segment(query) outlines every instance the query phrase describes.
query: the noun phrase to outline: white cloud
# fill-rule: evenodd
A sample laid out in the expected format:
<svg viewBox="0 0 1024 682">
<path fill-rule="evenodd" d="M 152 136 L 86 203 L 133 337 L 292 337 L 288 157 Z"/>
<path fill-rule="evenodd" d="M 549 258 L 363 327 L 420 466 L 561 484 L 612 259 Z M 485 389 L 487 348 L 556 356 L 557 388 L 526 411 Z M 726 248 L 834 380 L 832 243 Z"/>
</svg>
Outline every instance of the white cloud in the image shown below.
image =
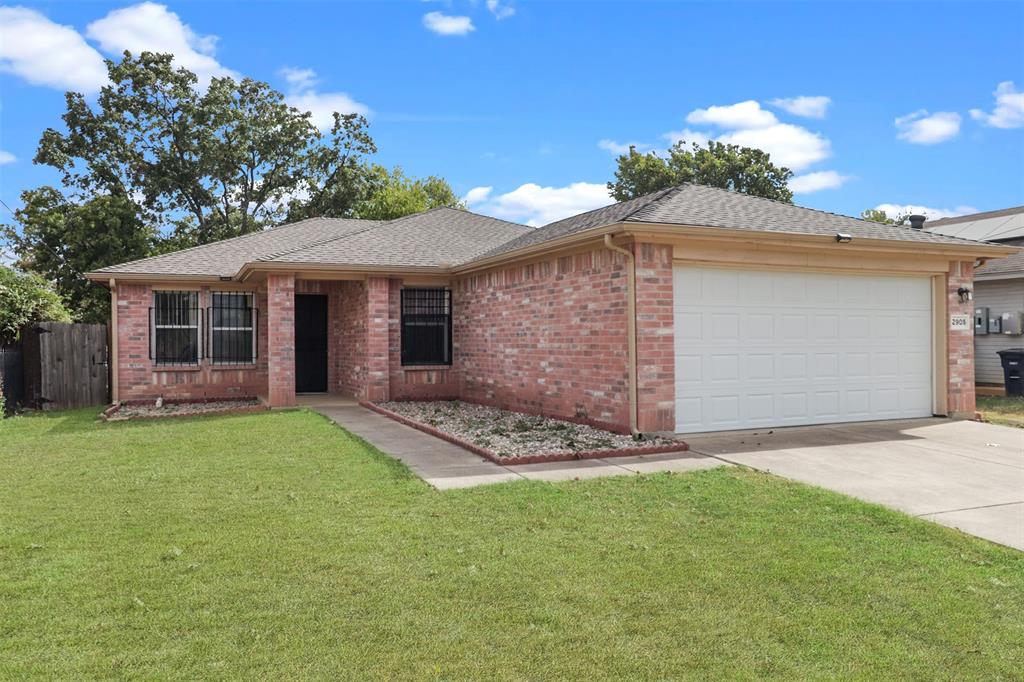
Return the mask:
<svg viewBox="0 0 1024 682">
<path fill-rule="evenodd" d="M 780 123 L 769 127 L 733 131 L 715 138 L 720 142 L 761 149 L 769 154 L 773 163 L 786 167 L 794 171 L 799 171 L 831 155 L 831 142 L 819 134 L 796 125 Z"/>
<path fill-rule="evenodd" d="M 467 204 L 475 204 L 472 210 L 533 226 L 539 226 L 613 203 L 605 184 L 597 183 L 576 182 L 564 187 L 542 187 L 534 183 L 527 183 L 508 193 L 490 197 L 491 188 L 474 188 L 467 196 Z M 469 202 L 469 194 L 475 193 L 479 200 Z"/>
<path fill-rule="evenodd" d="M 794 194 L 808 194 L 828 189 L 832 189 L 840 187 L 847 181 L 851 179 L 851 176 L 844 175 L 832 170 L 808 173 L 803 175 L 794 176 L 788 183 L 788 187 L 792 190 Z"/>
<path fill-rule="evenodd" d="M 33 84 L 88 93 L 96 92 L 108 82 L 106 69 L 102 56 L 85 41 L 73 27 L 56 24 L 37 11 L 21 7 L 0 7 L 0 71 L 20 77 Z"/>
<path fill-rule="evenodd" d="M 598 142 L 599 148 L 616 155 L 621 155 L 629 153 L 630 147 L 635 147 L 637 151 L 642 152 L 652 148 L 648 144 L 637 142 L 625 142 L 621 143 L 608 139 L 603 139 Z"/>
<path fill-rule="evenodd" d="M 987 125 L 1003 129 L 1018 128 L 1024 126 L 1024 92 L 1017 91 L 1012 81 L 1000 82 L 994 93 L 996 100 L 995 108 L 990 115 L 979 109 L 970 109 L 971 117 L 982 122 Z"/>
<path fill-rule="evenodd" d="M 747 129 L 771 126 L 779 122 L 774 114 L 761 108 L 760 104 L 752 99 L 731 105 L 713 106 L 703 109 L 698 109 L 691 112 L 686 119 L 688 123 L 698 125 L 702 124 L 713 125 L 727 129 Z"/>
<path fill-rule="evenodd" d="M 799 96 L 792 98 L 779 98 L 771 100 L 769 103 L 774 106 L 782 109 L 794 115 L 811 118 L 815 118 L 820 119 L 826 116 L 827 108 L 831 103 L 831 99 L 826 96 Z"/>
<path fill-rule="evenodd" d="M 914 144 L 930 145 L 948 140 L 956 136 L 959 132 L 961 120 L 960 115 L 954 112 L 938 112 L 931 114 L 926 110 L 922 109 L 895 119 L 895 125 L 898 130 L 898 138 Z"/>
<path fill-rule="evenodd" d="M 5 165 L 13 163 L 18 159 L 12 154 L 4 150 L 0 150 L 0 165 Z"/>
<path fill-rule="evenodd" d="M 356 113 L 369 116 L 370 108 L 355 100 L 345 92 L 317 92 L 314 87 L 318 81 L 315 70 L 287 67 L 278 71 L 289 85 L 286 100 L 292 106 L 302 111 L 312 112 L 312 123 L 320 130 L 328 129 L 334 124 L 333 113 Z"/>
<path fill-rule="evenodd" d="M 875 209 L 883 211 L 891 218 L 901 215 L 919 214 L 924 215 L 931 220 L 937 220 L 942 218 L 973 214 L 978 212 L 977 208 L 970 206 L 958 206 L 954 208 L 935 208 L 918 205 L 902 204 L 884 203 L 876 206 Z"/>
<path fill-rule="evenodd" d="M 486 5 L 488 9 L 494 16 L 497 20 L 501 20 L 513 16 L 517 10 L 509 4 L 503 4 L 498 0 L 487 0 Z"/>
<path fill-rule="evenodd" d="M 146 51 L 173 54 L 176 64 L 193 72 L 198 76 L 200 84 L 205 86 L 212 77 L 238 77 L 237 73 L 221 65 L 214 57 L 217 37 L 210 35 L 203 36 L 196 33 L 166 6 L 151 2 L 145 2 L 112 11 L 102 18 L 89 24 L 86 30 L 87 37 L 98 42 L 102 50 L 113 55 L 119 55 L 126 50 L 136 54 Z"/>
<path fill-rule="evenodd" d="M 464 36 L 476 29 L 475 28 L 469 16 L 458 16 L 446 15 L 440 12 L 435 11 L 427 13 L 423 17 L 423 24 L 429 30 L 437 34 L 447 36 Z"/>
<path fill-rule="evenodd" d="M 487 200 L 493 190 L 493 186 L 483 186 L 470 189 L 463 198 L 464 203 L 468 206 L 480 203 Z"/>
</svg>

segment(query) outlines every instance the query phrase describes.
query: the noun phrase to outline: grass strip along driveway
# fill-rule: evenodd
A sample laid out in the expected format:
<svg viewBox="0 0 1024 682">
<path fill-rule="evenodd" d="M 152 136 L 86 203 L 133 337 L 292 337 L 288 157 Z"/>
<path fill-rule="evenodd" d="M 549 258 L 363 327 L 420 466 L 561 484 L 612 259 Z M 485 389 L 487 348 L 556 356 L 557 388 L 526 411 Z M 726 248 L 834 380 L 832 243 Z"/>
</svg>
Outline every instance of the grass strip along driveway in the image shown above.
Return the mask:
<svg viewBox="0 0 1024 682">
<path fill-rule="evenodd" d="M 817 678 L 1018 679 L 1024 664 L 1024 554 L 839 495 L 740 468 L 547 484 L 527 481 L 441 493 L 430 488 L 400 465 L 308 411 L 97 424 L 95 410 L 5 420 L 0 432 L 0 678 L 412 678 Z"/>
</svg>

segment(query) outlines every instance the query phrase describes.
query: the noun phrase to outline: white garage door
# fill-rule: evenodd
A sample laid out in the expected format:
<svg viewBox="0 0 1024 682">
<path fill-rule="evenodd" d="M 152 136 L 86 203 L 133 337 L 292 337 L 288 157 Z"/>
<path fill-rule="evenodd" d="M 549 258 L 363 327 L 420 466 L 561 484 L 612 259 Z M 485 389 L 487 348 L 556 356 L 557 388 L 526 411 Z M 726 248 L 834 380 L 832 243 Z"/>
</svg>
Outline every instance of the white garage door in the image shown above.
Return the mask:
<svg viewBox="0 0 1024 682">
<path fill-rule="evenodd" d="M 676 430 L 681 433 L 930 416 L 932 412 L 932 362 L 931 285 L 928 277 L 896 277 L 675 266 L 674 275 Z"/>
</svg>

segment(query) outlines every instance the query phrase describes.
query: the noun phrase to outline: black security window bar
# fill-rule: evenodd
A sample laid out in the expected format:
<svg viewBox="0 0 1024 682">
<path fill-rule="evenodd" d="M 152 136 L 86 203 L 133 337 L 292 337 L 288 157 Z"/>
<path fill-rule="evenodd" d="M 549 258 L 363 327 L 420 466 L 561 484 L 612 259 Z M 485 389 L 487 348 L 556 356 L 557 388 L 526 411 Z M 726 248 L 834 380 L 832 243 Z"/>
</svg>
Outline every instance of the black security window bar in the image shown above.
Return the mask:
<svg viewBox="0 0 1024 682">
<path fill-rule="evenodd" d="M 446 289 L 403 289 L 401 293 L 401 359 L 403 365 L 418 365 L 451 364 L 452 360 L 451 291 Z"/>
<path fill-rule="evenodd" d="M 200 313 L 198 291 L 156 291 L 154 295 L 154 306 L 149 310 L 150 324 L 150 358 L 158 365 L 193 365 L 198 363 L 200 355 Z"/>
<path fill-rule="evenodd" d="M 207 312 L 208 328 L 207 353 L 213 364 L 249 364 L 254 363 L 258 352 L 256 328 L 257 311 L 253 308 L 253 297 L 252 293 L 236 292 L 212 292 L 211 297 L 211 306 Z"/>
</svg>

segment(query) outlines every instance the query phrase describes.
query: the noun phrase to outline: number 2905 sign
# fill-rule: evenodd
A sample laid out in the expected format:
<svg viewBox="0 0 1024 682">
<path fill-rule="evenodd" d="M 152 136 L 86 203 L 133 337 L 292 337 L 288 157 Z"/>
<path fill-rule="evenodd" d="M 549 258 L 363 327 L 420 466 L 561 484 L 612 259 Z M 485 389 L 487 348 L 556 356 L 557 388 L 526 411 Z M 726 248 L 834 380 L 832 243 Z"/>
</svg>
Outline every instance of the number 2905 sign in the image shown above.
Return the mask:
<svg viewBox="0 0 1024 682">
<path fill-rule="evenodd" d="M 971 330 L 971 319 L 969 315 L 957 314 L 950 315 L 950 330 Z"/>
</svg>

